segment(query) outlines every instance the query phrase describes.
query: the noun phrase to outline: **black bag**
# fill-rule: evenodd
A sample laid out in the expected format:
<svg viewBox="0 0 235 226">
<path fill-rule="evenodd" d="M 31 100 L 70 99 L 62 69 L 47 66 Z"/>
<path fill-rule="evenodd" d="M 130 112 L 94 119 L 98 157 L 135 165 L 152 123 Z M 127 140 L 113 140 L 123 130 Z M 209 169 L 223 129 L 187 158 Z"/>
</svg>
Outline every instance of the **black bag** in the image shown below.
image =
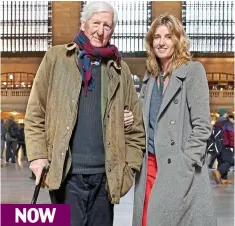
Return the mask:
<svg viewBox="0 0 235 226">
<path fill-rule="evenodd" d="M 19 134 L 19 130 L 18 126 L 14 123 L 10 125 L 8 129 L 9 134 L 11 138 L 15 139 L 18 138 Z"/>
<path fill-rule="evenodd" d="M 218 155 L 222 152 L 224 148 L 222 132 L 222 127 L 216 126 L 214 126 L 212 132 L 212 133 L 207 142 L 206 154 L 217 155 Z"/>
<path fill-rule="evenodd" d="M 26 142 L 25 141 L 24 128 L 20 128 L 19 130 L 18 141 L 20 141 L 22 143 Z"/>
</svg>

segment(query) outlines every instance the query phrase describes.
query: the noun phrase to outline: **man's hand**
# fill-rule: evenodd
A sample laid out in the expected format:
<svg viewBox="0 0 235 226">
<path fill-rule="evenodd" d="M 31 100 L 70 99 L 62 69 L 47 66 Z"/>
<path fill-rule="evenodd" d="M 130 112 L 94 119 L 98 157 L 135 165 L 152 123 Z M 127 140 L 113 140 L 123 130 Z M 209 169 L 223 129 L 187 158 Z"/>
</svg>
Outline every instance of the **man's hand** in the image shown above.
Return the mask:
<svg viewBox="0 0 235 226">
<path fill-rule="evenodd" d="M 128 110 L 124 110 L 124 125 L 125 127 L 130 126 L 133 124 L 134 120 L 134 118 L 132 112 Z"/>
<path fill-rule="evenodd" d="M 29 167 L 32 171 L 35 174 L 36 178 L 35 184 L 38 185 L 42 171 L 44 167 L 45 166 L 49 164 L 49 161 L 46 159 L 38 159 L 36 160 L 35 160 L 31 162 Z"/>
</svg>

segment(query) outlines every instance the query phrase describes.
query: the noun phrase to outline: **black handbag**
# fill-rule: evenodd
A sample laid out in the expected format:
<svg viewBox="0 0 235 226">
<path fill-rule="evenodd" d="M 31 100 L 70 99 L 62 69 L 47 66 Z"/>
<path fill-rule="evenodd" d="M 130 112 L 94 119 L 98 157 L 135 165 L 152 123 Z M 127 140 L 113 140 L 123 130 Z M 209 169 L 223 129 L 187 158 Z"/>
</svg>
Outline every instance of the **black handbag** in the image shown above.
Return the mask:
<svg viewBox="0 0 235 226">
<path fill-rule="evenodd" d="M 41 175 L 38 185 L 35 186 L 35 188 L 32 199 L 31 204 L 36 204 L 40 189 L 46 175 L 49 169 L 50 165 L 45 165 L 43 169 Z"/>
</svg>

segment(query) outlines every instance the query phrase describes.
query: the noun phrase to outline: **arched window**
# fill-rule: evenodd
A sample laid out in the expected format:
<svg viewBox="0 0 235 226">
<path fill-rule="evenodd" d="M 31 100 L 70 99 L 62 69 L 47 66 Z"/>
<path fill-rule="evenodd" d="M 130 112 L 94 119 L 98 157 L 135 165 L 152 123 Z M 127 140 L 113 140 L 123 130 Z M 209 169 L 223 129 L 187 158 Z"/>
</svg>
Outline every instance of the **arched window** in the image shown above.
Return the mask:
<svg viewBox="0 0 235 226">
<path fill-rule="evenodd" d="M 31 89 L 35 75 L 35 74 L 23 72 L 10 72 L 6 73 L 2 73 L 1 76 L 1 89 Z"/>
</svg>

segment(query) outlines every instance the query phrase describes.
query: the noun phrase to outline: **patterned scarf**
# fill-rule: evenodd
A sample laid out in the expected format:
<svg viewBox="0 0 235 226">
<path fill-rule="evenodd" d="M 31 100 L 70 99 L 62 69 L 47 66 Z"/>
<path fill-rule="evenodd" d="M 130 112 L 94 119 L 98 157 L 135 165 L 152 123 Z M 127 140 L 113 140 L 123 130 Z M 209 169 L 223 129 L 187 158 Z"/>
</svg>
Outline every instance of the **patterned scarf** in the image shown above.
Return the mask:
<svg viewBox="0 0 235 226">
<path fill-rule="evenodd" d="M 93 47 L 89 40 L 86 36 L 83 31 L 80 31 L 75 37 L 73 41 L 77 44 L 80 50 L 79 54 L 78 55 L 77 65 L 80 71 L 82 76 L 82 80 L 84 84 L 84 93 L 86 97 L 89 89 L 90 91 L 95 87 L 94 82 L 94 78 L 92 77 L 91 70 L 91 60 L 98 60 L 100 61 L 104 59 L 104 60 L 108 60 L 112 59 L 116 62 L 119 67 L 120 65 L 121 57 L 117 48 L 115 45 L 110 45 L 110 43 L 105 47 L 99 47 L 101 48 Z"/>
</svg>

